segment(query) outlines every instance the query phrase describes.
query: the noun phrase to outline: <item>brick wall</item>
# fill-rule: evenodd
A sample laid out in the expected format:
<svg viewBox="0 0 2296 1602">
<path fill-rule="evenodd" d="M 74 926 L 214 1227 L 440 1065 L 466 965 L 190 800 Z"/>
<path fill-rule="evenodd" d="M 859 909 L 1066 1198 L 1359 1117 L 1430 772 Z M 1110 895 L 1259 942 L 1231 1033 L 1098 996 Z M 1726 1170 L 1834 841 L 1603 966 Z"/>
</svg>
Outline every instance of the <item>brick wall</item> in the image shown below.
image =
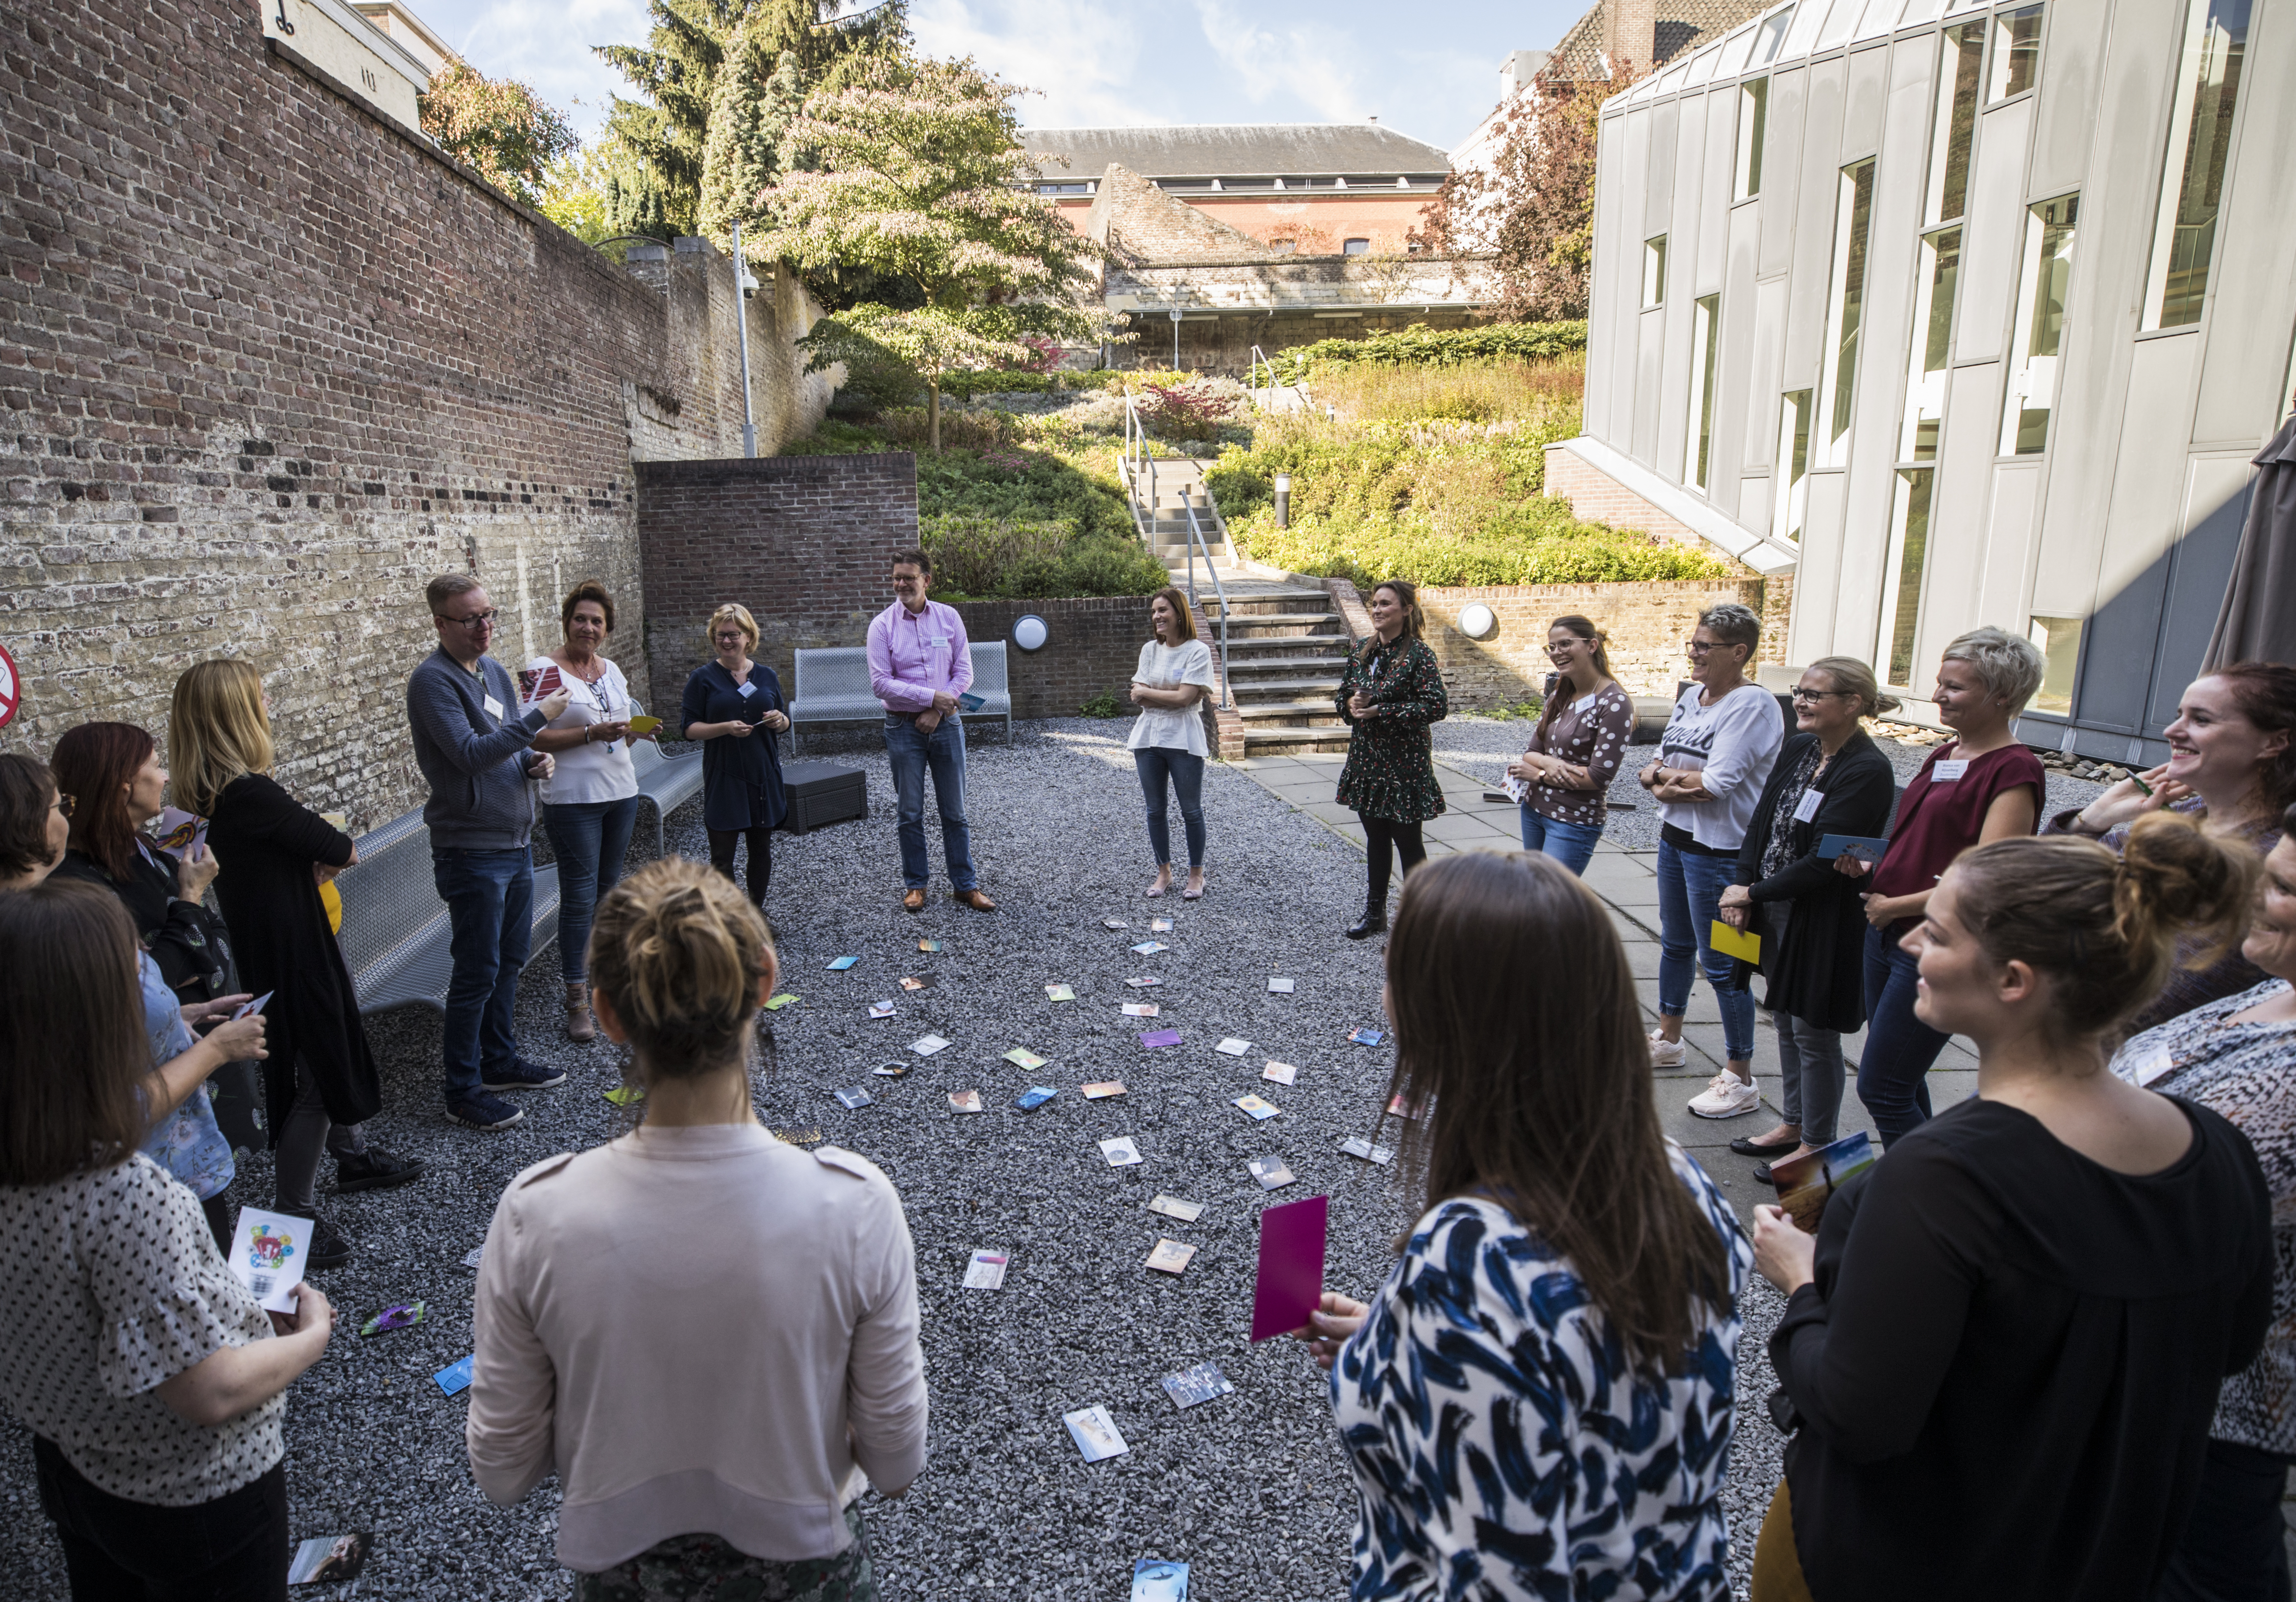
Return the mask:
<svg viewBox="0 0 2296 1602">
<path fill-rule="evenodd" d="M 1038 615 L 1048 626 L 1047 644 L 1034 653 L 1007 645 L 1008 670 L 1015 718 L 1034 719 L 1077 716 L 1083 702 L 1104 693 L 1113 694 L 1127 719 L 1136 711 L 1126 697 L 1142 644 L 1150 637 L 1147 596 L 974 601 L 955 604 L 972 641 L 1009 640 L 1013 624 L 1021 615 Z"/>
<path fill-rule="evenodd" d="M 757 658 L 772 665 L 791 694 L 796 649 L 864 645 L 869 620 L 890 603 L 890 555 L 918 538 L 914 456 L 906 452 L 811 457 L 733 458 L 637 464 L 638 525 L 649 612 L 648 657 L 655 663 L 651 705 L 674 705 L 688 674 L 710 654 L 703 631 L 709 614 L 722 603 L 740 603 L 754 614 L 762 633 Z"/>
<path fill-rule="evenodd" d="M 1665 538 L 1707 547 L 1704 539 L 1693 530 L 1561 445 L 1549 445 L 1545 451 L 1545 493 L 1569 500 L 1575 515 L 1580 519 L 1645 532 Z"/>
<path fill-rule="evenodd" d="M 1732 600 L 1760 610 L 1763 581 L 1750 579 L 1579 585 L 1423 587 L 1417 592 L 1430 643 L 1438 655 L 1453 702 L 1463 711 L 1515 704 L 1541 694 L 1550 669 L 1545 653 L 1547 631 L 1555 616 L 1576 614 L 1589 618 L 1610 637 L 1606 652 L 1613 672 L 1630 694 L 1671 695 L 1688 670 L 1684 645 L 1694 629 L 1700 610 Z M 1472 640 L 1457 628 L 1460 614 L 1468 604 L 1480 602 L 1498 620 L 1491 635 Z"/>
</svg>

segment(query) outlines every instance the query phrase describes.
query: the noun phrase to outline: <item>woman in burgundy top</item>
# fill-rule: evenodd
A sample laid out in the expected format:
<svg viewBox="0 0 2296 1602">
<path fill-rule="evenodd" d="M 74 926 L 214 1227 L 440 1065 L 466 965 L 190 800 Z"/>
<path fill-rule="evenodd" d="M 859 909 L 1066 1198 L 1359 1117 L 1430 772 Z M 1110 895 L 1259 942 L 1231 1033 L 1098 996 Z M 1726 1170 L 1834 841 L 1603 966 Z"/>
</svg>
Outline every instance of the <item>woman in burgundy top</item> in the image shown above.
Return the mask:
<svg viewBox="0 0 2296 1602">
<path fill-rule="evenodd" d="M 1923 911 L 1942 872 L 1968 847 L 2034 833 L 2046 776 L 2038 758 L 2013 737 L 2009 725 L 2040 684 L 2046 659 L 2029 640 L 1985 626 L 1954 639 L 1943 652 L 1933 694 L 1939 719 L 1956 736 L 1932 751 L 1903 793 L 1887 851 L 1875 867 L 1864 899 L 1867 923 L 1865 990 L 1868 1031 L 1858 1065 L 1857 1093 L 1886 1145 L 1892 1145 L 1931 1116 L 1925 1075 L 1950 1037 L 1915 1017 L 1916 959 L 1898 943 Z M 1866 867 L 1846 852 L 1837 859 L 1838 870 L 1858 877 Z"/>
</svg>

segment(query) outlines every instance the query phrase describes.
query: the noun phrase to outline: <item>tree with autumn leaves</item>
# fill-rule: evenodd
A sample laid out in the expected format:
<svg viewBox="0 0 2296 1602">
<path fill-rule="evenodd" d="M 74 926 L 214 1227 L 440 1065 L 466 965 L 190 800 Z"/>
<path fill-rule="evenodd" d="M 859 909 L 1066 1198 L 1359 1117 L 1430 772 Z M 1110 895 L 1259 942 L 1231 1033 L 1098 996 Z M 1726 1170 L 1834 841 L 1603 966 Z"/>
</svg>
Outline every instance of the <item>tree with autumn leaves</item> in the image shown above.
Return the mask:
<svg viewBox="0 0 2296 1602">
<path fill-rule="evenodd" d="M 546 180 L 545 168 L 575 149 L 579 142 L 563 116 L 521 81 L 490 79 L 458 60 L 436 76 L 418 102 L 422 129 L 448 154 L 466 163 L 492 184 L 524 204 L 535 204 Z"/>
</svg>

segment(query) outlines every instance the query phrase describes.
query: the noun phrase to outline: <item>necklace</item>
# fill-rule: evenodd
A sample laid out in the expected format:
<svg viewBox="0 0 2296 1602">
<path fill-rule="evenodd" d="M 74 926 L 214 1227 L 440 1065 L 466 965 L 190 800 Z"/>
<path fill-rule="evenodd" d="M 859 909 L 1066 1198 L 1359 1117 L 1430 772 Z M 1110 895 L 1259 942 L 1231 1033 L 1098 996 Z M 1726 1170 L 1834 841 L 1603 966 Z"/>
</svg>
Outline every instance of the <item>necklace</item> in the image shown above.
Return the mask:
<svg viewBox="0 0 2296 1602">
<path fill-rule="evenodd" d="M 569 661 L 562 663 L 565 670 L 586 685 L 594 686 L 606 671 L 606 665 L 603 660 L 594 653 L 591 659 L 594 670 L 586 674 Z"/>
</svg>

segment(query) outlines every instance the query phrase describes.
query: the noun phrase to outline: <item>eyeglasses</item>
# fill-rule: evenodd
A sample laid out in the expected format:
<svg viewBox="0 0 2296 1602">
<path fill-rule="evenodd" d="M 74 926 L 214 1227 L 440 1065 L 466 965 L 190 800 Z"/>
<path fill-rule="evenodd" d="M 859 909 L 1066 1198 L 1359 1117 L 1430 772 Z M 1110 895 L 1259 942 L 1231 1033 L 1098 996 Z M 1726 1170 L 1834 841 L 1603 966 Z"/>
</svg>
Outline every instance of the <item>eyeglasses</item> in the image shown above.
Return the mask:
<svg viewBox="0 0 2296 1602">
<path fill-rule="evenodd" d="M 75 815 L 77 802 L 76 797 L 71 794 L 57 792 L 54 806 L 68 820 Z"/>
<path fill-rule="evenodd" d="M 1587 643 L 1574 640 L 1565 644 L 1554 644 L 1546 647 L 1547 653 L 1552 657 L 1559 657 L 1570 654 L 1573 649 Z"/>
<path fill-rule="evenodd" d="M 1822 691 L 1796 686 L 1791 693 L 1792 699 L 1797 702 L 1814 702 L 1830 696 L 1852 697 L 1854 692 Z"/>
<path fill-rule="evenodd" d="M 1702 656 L 1717 647 L 1719 642 L 1700 642 L 1692 640 L 1685 643 L 1689 655 L 1695 657 Z"/>
<path fill-rule="evenodd" d="M 728 630 L 718 633 L 714 637 L 718 643 L 737 642 L 746 641 L 747 636 L 742 630 Z"/>
<path fill-rule="evenodd" d="M 457 625 L 471 629 L 493 627 L 498 622 L 499 613 L 498 610 L 490 609 L 462 619 L 448 618 L 443 614 L 433 614 L 438 621 Z"/>
</svg>

